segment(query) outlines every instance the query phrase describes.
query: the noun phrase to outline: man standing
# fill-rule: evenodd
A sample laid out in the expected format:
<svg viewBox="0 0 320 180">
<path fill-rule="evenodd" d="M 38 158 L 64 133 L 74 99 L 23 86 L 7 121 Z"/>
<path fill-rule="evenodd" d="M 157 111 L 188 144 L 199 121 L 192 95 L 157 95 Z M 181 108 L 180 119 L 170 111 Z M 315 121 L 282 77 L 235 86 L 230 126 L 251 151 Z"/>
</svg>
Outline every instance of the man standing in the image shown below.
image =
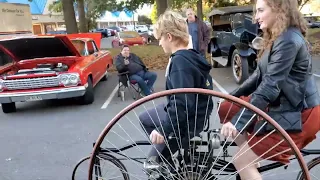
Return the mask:
<svg viewBox="0 0 320 180">
<path fill-rule="evenodd" d="M 206 51 L 207 51 L 207 47 L 210 41 L 210 37 L 209 36 L 210 34 L 209 29 L 205 23 L 195 15 L 195 12 L 190 8 L 186 10 L 187 21 L 188 25 L 189 33 L 191 35 L 192 39 L 193 49 L 197 50 L 199 52 L 205 57 Z"/>
<path fill-rule="evenodd" d="M 157 74 L 153 72 L 147 71 L 147 69 L 145 65 L 139 57 L 133 53 L 130 53 L 130 51 L 129 46 L 125 45 L 123 45 L 121 53 L 117 56 L 116 57 L 116 68 L 119 73 L 126 72 L 124 71 L 129 71 L 129 77 L 130 81 L 134 80 L 136 81 L 143 92 L 144 95 L 150 95 L 152 92 L 152 88 L 157 78 Z"/>
</svg>

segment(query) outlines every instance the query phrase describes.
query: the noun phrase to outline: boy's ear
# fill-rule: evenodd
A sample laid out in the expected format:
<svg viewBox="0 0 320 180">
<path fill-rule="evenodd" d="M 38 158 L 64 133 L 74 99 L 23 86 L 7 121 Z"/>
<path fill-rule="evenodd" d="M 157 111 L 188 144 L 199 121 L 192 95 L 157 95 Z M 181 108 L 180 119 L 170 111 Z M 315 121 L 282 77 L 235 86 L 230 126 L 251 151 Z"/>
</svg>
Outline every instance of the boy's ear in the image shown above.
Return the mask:
<svg viewBox="0 0 320 180">
<path fill-rule="evenodd" d="M 172 42 L 173 39 L 171 34 L 169 33 L 167 33 L 167 38 L 169 42 Z"/>
</svg>

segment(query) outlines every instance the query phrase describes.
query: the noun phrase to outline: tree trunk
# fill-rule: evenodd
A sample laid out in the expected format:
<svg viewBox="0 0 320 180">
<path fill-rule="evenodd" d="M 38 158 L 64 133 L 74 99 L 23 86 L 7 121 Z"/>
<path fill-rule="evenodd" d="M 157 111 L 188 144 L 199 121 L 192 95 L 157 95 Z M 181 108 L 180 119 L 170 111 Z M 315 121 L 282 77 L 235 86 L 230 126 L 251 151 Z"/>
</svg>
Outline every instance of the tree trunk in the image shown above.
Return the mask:
<svg viewBox="0 0 320 180">
<path fill-rule="evenodd" d="M 202 0 L 198 0 L 197 3 L 197 17 L 201 20 L 203 20 L 203 13 Z"/>
<path fill-rule="evenodd" d="M 77 0 L 78 7 L 77 5 L 79 20 L 79 29 L 81 33 L 85 33 L 88 32 L 87 26 L 85 25 L 87 25 L 85 12 L 84 9 L 84 0 Z"/>
<path fill-rule="evenodd" d="M 174 0 L 167 0 L 167 8 L 172 9 L 173 1 Z"/>
<path fill-rule="evenodd" d="M 73 3 L 75 1 L 71 0 L 62 0 L 63 11 L 65 23 L 66 25 L 66 29 L 68 34 L 74 33 L 78 33 L 78 29 L 76 20 L 75 15 L 75 13 Z"/>
<path fill-rule="evenodd" d="M 166 11 L 167 7 L 167 1 L 163 0 L 156 0 L 157 8 L 157 15 L 158 17 Z"/>
</svg>

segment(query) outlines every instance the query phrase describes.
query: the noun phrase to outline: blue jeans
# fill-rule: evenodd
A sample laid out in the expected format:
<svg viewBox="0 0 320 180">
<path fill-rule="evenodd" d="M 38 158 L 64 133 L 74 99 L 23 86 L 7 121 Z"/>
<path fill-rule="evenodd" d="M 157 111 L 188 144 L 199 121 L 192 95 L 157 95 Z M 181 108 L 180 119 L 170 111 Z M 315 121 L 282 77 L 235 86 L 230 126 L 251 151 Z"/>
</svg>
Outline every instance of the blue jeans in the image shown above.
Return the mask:
<svg viewBox="0 0 320 180">
<path fill-rule="evenodd" d="M 158 104 L 154 109 L 154 107 L 143 112 L 139 115 L 140 124 L 143 128 L 142 131 L 146 131 L 147 134 L 149 138 L 149 136 L 154 129 L 161 131 L 162 127 L 167 120 L 167 116 L 168 114 L 165 110 L 166 104 L 164 103 L 160 103 L 162 104 Z M 159 153 L 168 161 L 170 162 L 172 160 L 171 157 L 170 150 L 173 154 L 174 153 L 178 150 L 181 145 L 179 146 L 176 139 L 170 140 L 167 139 L 169 144 L 170 149 L 167 147 L 165 143 L 159 144 L 154 144 L 151 149 L 148 155 L 148 158 L 152 157 L 156 157 L 158 162 L 161 158 L 159 160 Z M 183 145 L 184 144 L 189 144 L 187 139 L 183 136 L 181 137 Z M 180 132 L 176 132 L 178 136 L 178 134 Z"/>
<path fill-rule="evenodd" d="M 129 79 L 137 81 L 138 84 L 142 91 L 146 96 L 151 94 L 151 90 L 157 78 L 157 74 L 153 72 L 145 71 L 139 71 L 139 72 L 135 74 L 130 76 Z"/>
</svg>

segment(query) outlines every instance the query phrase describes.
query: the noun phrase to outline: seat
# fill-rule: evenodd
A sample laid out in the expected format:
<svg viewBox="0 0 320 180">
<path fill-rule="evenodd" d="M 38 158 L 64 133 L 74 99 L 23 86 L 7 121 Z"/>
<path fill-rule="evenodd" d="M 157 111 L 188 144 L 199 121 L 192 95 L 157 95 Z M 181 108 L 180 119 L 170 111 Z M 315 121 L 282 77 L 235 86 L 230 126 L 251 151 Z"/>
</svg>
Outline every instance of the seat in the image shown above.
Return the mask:
<svg viewBox="0 0 320 180">
<path fill-rule="evenodd" d="M 138 99 L 137 98 L 137 96 L 133 93 L 135 92 L 141 97 L 143 97 L 141 88 L 139 86 L 137 82 L 138 81 L 133 80 L 129 80 L 129 71 L 125 71 L 127 72 L 118 73 L 119 78 L 118 85 L 118 97 L 121 97 L 122 101 L 124 101 L 125 93 L 125 89 L 129 89 L 128 90 L 134 100 Z M 131 90 L 134 90 L 134 92 L 133 91 Z"/>
</svg>

